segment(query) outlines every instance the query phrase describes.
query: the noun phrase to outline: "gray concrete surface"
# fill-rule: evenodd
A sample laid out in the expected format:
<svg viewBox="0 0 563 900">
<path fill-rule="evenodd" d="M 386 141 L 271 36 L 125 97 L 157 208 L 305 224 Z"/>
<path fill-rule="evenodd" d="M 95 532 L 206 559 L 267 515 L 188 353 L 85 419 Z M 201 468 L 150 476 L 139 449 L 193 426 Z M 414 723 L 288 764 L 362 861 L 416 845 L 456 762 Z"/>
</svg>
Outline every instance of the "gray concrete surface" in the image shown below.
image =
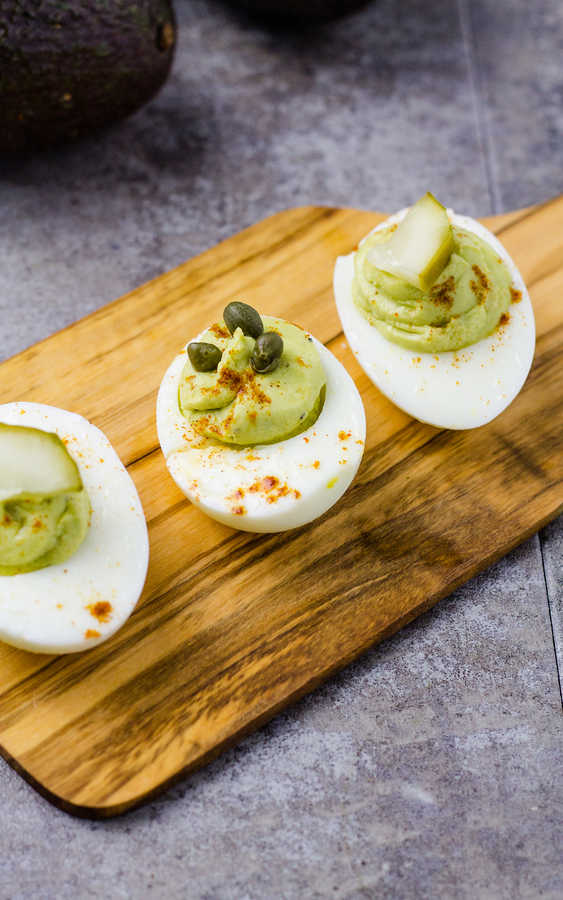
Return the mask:
<svg viewBox="0 0 563 900">
<path fill-rule="evenodd" d="M 223 757 L 138 811 L 105 823 L 76 820 L 52 807 L 0 761 L 0 899 L 33 900 L 48 898 L 340 898 L 558 898 L 563 895 L 561 712 L 557 663 L 563 669 L 563 529 L 558 521 Z M 563 191 L 563 130 L 562 75 L 563 11 L 558 0 L 377 1 L 349 18 L 309 31 L 269 29 L 217 0 L 177 2 L 181 38 L 172 76 L 158 98 L 129 120 L 97 138 L 37 158 L 0 163 L 0 358 L 13 353 L 281 207 L 310 203 L 393 210 L 430 188 L 454 209 L 484 215 L 541 201 Z"/>
</svg>

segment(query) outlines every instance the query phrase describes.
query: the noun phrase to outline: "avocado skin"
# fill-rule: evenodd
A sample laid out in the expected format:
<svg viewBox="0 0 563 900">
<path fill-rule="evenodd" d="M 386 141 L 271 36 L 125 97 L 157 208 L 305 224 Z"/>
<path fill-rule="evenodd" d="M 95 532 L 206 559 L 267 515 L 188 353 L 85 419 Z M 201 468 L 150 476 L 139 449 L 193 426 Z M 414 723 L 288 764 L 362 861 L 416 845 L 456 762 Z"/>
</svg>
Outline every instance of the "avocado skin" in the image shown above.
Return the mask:
<svg viewBox="0 0 563 900">
<path fill-rule="evenodd" d="M 343 16 L 366 5 L 370 0 L 229 0 L 231 5 L 241 7 L 246 10 L 267 19 L 275 19 L 279 21 L 283 19 L 304 22 L 323 22 Z"/>
<path fill-rule="evenodd" d="M 175 45 L 176 25 L 171 3 L 166 0 L 59 0 L 9 0 L 2 4 L 2 16 L 0 20 L 0 153 L 20 153 L 76 139 L 129 115 L 150 99 L 164 83 L 172 62 Z"/>
</svg>

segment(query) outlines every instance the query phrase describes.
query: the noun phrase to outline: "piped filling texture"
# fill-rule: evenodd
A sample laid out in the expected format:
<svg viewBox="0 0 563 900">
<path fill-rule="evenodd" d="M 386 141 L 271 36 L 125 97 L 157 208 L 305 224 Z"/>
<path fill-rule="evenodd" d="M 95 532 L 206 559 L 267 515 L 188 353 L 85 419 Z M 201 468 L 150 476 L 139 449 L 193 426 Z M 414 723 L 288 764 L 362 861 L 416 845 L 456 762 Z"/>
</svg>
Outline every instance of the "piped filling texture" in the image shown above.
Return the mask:
<svg viewBox="0 0 563 900">
<path fill-rule="evenodd" d="M 87 492 L 83 489 L 54 495 L 23 494 L 0 503 L 0 575 L 11 575 L 29 572 L 62 562 L 74 554 L 83 541 L 87 533 L 90 515 L 90 504 Z"/>
<path fill-rule="evenodd" d="M 317 419 L 323 407 L 326 385 L 324 370 L 318 353 L 310 336 L 299 327 L 273 317 L 263 316 L 263 323 L 268 332 L 279 334 L 283 342 L 283 351 L 274 371 L 258 373 L 250 363 L 257 341 L 237 327 L 232 335 L 222 321 L 213 325 L 199 337 L 198 341 L 216 345 L 222 353 L 216 371 L 197 371 L 187 355 L 179 386 L 179 406 L 182 413 L 188 419 L 194 431 L 203 437 L 231 445 L 244 446 L 275 443 L 292 437 L 310 427 Z"/>
<path fill-rule="evenodd" d="M 460 349 L 475 343 L 493 332 L 510 307 L 512 280 L 508 268 L 493 248 L 478 236 L 462 228 L 452 227 L 454 247 L 449 260 L 427 293 L 411 284 L 374 266 L 370 261 L 370 249 L 377 243 L 387 239 L 393 226 L 375 232 L 362 243 L 355 256 L 355 267 L 352 288 L 353 300 L 366 319 L 388 340 L 412 351 L 433 353 Z"/>
</svg>

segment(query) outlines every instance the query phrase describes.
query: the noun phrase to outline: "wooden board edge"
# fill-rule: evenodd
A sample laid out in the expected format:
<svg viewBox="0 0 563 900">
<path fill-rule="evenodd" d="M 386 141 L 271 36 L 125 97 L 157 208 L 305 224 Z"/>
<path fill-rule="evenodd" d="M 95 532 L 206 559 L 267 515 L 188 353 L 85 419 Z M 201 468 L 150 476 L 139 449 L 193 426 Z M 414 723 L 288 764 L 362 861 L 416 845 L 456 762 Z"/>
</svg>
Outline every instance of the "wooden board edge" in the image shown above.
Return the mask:
<svg viewBox="0 0 563 900">
<path fill-rule="evenodd" d="M 248 721 L 239 729 L 183 768 L 145 792 L 118 803 L 99 806 L 82 805 L 54 792 L 37 780 L 0 745 L 0 754 L 24 780 L 49 802 L 64 812 L 74 817 L 95 821 L 108 820 L 132 812 L 212 762 L 245 738 L 270 722 L 283 710 L 296 703 L 315 690 L 335 674 L 342 671 L 370 649 L 393 636 L 420 616 L 429 611 L 442 600 L 449 596 L 477 575 L 493 565 L 560 515 L 563 511 L 563 502 L 557 508 L 515 540 L 510 542 L 481 560 L 474 570 L 455 579 L 440 592 L 428 598 L 401 618 L 374 635 L 370 635 L 366 642 L 345 657 L 300 685 L 289 695 Z"/>
<path fill-rule="evenodd" d="M 140 290 L 144 290 L 162 283 L 173 273 L 188 265 L 197 259 L 204 258 L 226 244 L 235 237 L 250 237 L 252 232 L 262 229 L 265 223 L 273 223 L 301 213 L 305 218 L 324 213 L 328 215 L 341 213 L 344 217 L 360 214 L 374 217 L 374 225 L 385 219 L 389 214 L 366 209 L 359 209 L 351 207 L 335 207 L 327 205 L 303 205 L 281 209 L 229 236 L 180 263 L 172 269 L 163 272 L 146 282 L 142 282 L 124 294 L 108 302 L 55 331 L 40 340 L 1 360 L 0 365 L 15 359 L 35 347 L 39 348 L 58 334 L 72 329 L 108 311 Z M 557 197 L 542 203 L 522 208 L 518 210 L 486 217 L 478 217 L 479 221 L 491 230 L 498 234 L 526 218 L 559 201 L 562 197 Z"/>
<path fill-rule="evenodd" d="M 138 292 L 163 283 L 168 279 L 170 275 L 188 266 L 196 260 L 201 259 L 216 252 L 220 248 L 229 243 L 233 238 L 248 237 L 255 231 L 261 230 L 265 223 L 283 219 L 291 215 L 302 212 L 304 216 L 324 213 L 328 214 L 341 212 L 346 213 L 355 211 L 335 207 L 325 206 L 303 205 L 279 210 L 229 236 L 188 258 L 173 268 L 164 271 L 145 282 L 142 282 L 118 297 L 105 303 L 62 327 L 55 330 L 45 337 L 0 360 L 0 366 L 12 361 L 25 354 L 32 348 L 40 348 L 56 336 L 72 329 L 108 312 L 114 307 L 131 298 Z"/>
</svg>

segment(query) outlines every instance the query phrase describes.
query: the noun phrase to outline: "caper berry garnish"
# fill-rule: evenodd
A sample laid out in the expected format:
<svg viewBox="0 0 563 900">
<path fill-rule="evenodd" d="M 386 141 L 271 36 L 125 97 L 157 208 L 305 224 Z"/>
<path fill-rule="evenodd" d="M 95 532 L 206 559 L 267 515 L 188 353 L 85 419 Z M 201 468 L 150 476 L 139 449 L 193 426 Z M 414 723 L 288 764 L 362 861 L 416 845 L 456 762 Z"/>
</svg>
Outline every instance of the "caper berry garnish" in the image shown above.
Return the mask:
<svg viewBox="0 0 563 900">
<path fill-rule="evenodd" d="M 203 342 L 190 342 L 187 348 L 188 356 L 193 367 L 196 371 L 203 372 L 215 371 L 222 357 L 222 351 L 214 344 Z"/>
<path fill-rule="evenodd" d="M 235 331 L 239 326 L 245 335 L 257 338 L 263 333 L 264 329 L 260 315 L 254 308 L 240 301 L 233 301 L 226 306 L 223 313 L 223 320 L 232 335 Z"/>
<path fill-rule="evenodd" d="M 283 341 L 280 335 L 275 332 L 265 332 L 259 336 L 256 340 L 255 346 L 250 359 L 252 367 L 256 372 L 261 374 L 273 371 L 279 364 L 283 351 Z"/>
</svg>

